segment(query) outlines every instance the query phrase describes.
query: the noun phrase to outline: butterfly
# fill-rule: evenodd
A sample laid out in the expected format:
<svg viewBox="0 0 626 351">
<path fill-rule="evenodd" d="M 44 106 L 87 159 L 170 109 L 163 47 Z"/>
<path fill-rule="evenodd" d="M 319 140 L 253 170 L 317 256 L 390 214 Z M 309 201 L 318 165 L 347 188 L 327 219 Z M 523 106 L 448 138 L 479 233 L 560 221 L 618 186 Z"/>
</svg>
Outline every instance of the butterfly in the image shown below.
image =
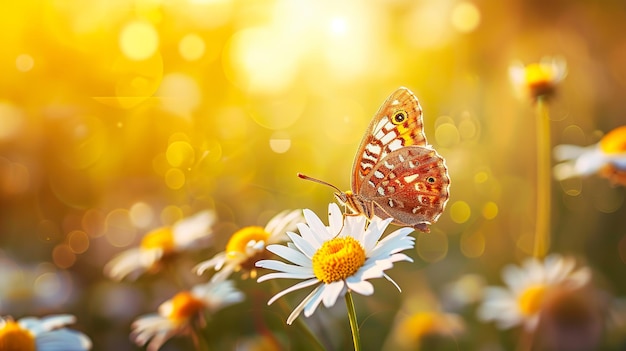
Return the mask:
<svg viewBox="0 0 626 351">
<path fill-rule="evenodd" d="M 392 223 L 401 226 L 409 226 L 424 232 L 430 232 L 428 225 L 435 223 L 443 211 L 449 198 L 450 180 L 444 159 L 427 142 L 423 127 L 423 116 L 422 109 L 417 98 L 409 89 L 402 87 L 391 94 L 383 104 L 373 118 L 363 137 L 353 162 L 351 178 L 351 190 L 343 192 L 331 184 L 299 173 L 298 177 L 327 185 L 337 190 L 334 196 L 354 214 L 363 214 L 370 220 L 374 215 L 383 219 L 393 218 Z"/>
</svg>

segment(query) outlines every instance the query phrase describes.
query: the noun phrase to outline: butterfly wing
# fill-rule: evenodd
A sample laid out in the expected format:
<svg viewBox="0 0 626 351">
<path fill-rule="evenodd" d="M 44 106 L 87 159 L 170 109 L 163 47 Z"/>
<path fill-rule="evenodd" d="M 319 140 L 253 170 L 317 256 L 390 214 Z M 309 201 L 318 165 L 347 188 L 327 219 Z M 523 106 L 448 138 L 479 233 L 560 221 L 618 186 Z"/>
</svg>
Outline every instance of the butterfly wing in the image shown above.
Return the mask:
<svg viewBox="0 0 626 351">
<path fill-rule="evenodd" d="M 401 148 L 413 145 L 426 147 L 427 143 L 423 129 L 422 110 L 418 100 L 410 90 L 402 87 L 390 95 L 380 108 L 372 120 L 360 144 L 352 167 L 351 188 L 354 194 L 359 193 L 363 182 L 380 162 L 390 153 Z"/>
<path fill-rule="evenodd" d="M 423 231 L 428 232 L 427 224 L 435 223 L 443 211 L 449 196 L 449 187 L 450 181 L 444 159 L 431 147 L 409 146 L 391 152 L 375 166 L 365 179 L 358 195 L 366 204 L 371 203 L 375 214 L 382 218 L 392 217 L 395 224 L 411 226 Z"/>
</svg>

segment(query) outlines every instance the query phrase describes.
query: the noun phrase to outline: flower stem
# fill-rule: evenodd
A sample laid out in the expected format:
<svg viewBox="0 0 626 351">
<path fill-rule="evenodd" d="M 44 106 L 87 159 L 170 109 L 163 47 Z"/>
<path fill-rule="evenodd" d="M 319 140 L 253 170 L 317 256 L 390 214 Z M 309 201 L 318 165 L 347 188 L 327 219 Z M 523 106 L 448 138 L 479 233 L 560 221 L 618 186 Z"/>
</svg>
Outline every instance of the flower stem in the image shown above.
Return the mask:
<svg viewBox="0 0 626 351">
<path fill-rule="evenodd" d="M 355 351 L 361 351 L 360 338 L 359 329 L 357 321 L 356 313 L 352 296 L 349 290 L 345 295 L 346 304 L 349 318 L 350 325 L 352 333 L 354 348 Z"/>
<path fill-rule="evenodd" d="M 538 258 L 543 258 L 548 251 L 549 243 L 551 204 L 551 157 L 550 119 L 548 105 L 545 97 L 539 96 L 536 102 L 537 126 L 537 184 L 536 229 L 533 255 Z"/>
</svg>

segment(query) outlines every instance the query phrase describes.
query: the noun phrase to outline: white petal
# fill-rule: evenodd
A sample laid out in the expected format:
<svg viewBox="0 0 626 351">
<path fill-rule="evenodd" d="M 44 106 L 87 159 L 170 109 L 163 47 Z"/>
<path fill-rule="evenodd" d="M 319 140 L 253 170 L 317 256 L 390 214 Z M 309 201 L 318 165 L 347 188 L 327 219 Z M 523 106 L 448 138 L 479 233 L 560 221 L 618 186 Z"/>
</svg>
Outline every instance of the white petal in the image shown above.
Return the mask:
<svg viewBox="0 0 626 351">
<path fill-rule="evenodd" d="M 300 210 L 285 210 L 273 217 L 268 223 L 265 228 L 265 232 L 270 233 L 270 238 L 278 237 L 288 231 L 292 231 L 296 229 L 296 223 L 304 221 L 304 219 L 301 214 L 303 212 Z"/>
<path fill-rule="evenodd" d="M 208 239 L 212 236 L 211 227 L 216 222 L 216 214 L 212 211 L 206 210 L 198 213 L 190 217 L 181 220 L 175 223 L 172 228 L 176 248 L 197 248 L 200 241 Z"/>
<path fill-rule="evenodd" d="M 328 307 L 332 307 L 335 303 L 337 299 L 341 294 L 344 291 L 345 283 L 342 279 L 331 283 L 330 284 L 326 284 L 325 289 L 323 296 L 323 300 L 324 306 Z"/>
<path fill-rule="evenodd" d="M 352 281 L 348 279 L 346 279 L 347 287 L 351 290 L 361 295 L 368 296 L 373 294 L 374 290 L 374 288 L 372 284 L 367 281 L 363 280 L 359 281 L 358 280 Z"/>
<path fill-rule="evenodd" d="M 299 315 L 311 299 L 312 299 L 317 296 L 319 297 L 319 290 L 323 289 L 323 284 L 315 289 L 303 300 L 296 307 L 292 312 L 290 315 L 287 320 L 287 324 L 292 324 L 292 323 Z"/>
<path fill-rule="evenodd" d="M 328 207 L 329 217 L 329 231 L 333 233 L 339 233 L 342 229 L 344 222 L 343 213 L 339 207 L 336 203 L 330 203 Z"/>
<path fill-rule="evenodd" d="M 290 232 L 286 233 L 292 241 L 293 244 L 304 254 L 309 257 L 311 257 L 315 254 L 317 247 L 312 246 L 311 243 L 305 240 L 300 236 L 294 233 Z"/>
<path fill-rule="evenodd" d="M 275 272 L 273 273 L 269 273 L 262 276 L 257 279 L 257 282 L 261 283 L 262 282 L 273 279 L 307 279 L 315 277 L 314 273 L 307 273 L 285 272 Z"/>
<path fill-rule="evenodd" d="M 317 308 L 323 299 L 327 292 L 327 285 L 323 284 L 315 290 L 304 300 L 308 301 L 304 304 L 304 313 L 305 317 L 311 316 Z"/>
<path fill-rule="evenodd" d="M 268 301 L 268 305 L 272 304 L 274 301 L 290 292 L 297 290 L 320 283 L 320 282 L 316 277 L 315 279 L 311 279 L 304 281 L 298 283 L 280 292 L 275 295 Z"/>
<path fill-rule="evenodd" d="M 132 248 L 119 254 L 106 264 L 104 268 L 105 275 L 114 280 L 118 281 L 127 277 L 133 280 L 135 279 L 158 261 L 159 261 L 163 254 L 163 250 L 159 249 L 150 249 Z"/>
<path fill-rule="evenodd" d="M 324 241 L 328 240 L 332 238 L 334 234 L 329 233 L 326 227 L 315 213 L 308 209 L 303 210 L 304 216 L 308 225 L 312 232 Z"/>
<path fill-rule="evenodd" d="M 290 248 L 285 246 L 279 245 L 274 245 L 270 251 L 279 256 L 286 259 L 295 264 L 305 267 L 312 267 L 312 263 L 311 259 L 306 256 L 299 251 Z"/>
<path fill-rule="evenodd" d="M 36 350 L 57 351 L 85 351 L 91 349 L 92 345 L 91 341 L 87 336 L 80 332 L 64 328 L 42 333 L 35 338 Z"/>
<path fill-rule="evenodd" d="M 400 287 L 391 277 L 386 274 L 384 274 L 384 277 L 390 282 L 394 285 L 399 292 L 403 292 L 402 291 Z"/>
<path fill-rule="evenodd" d="M 254 264 L 258 267 L 277 271 L 291 273 L 313 273 L 312 267 L 305 267 L 294 265 L 288 264 L 281 261 L 273 260 L 261 260 Z"/>
<path fill-rule="evenodd" d="M 317 248 L 315 247 L 320 247 L 322 245 L 323 241 L 318 235 L 314 234 L 310 227 L 307 224 L 303 223 L 298 223 L 297 226 L 299 232 L 302 239 L 306 241 L 312 247 Z"/>
<path fill-rule="evenodd" d="M 221 268 L 224 263 L 226 259 L 226 252 L 220 252 L 211 259 L 201 262 L 195 266 L 192 270 L 196 272 L 198 275 L 202 275 L 207 269 L 214 268 L 217 270 L 221 269 Z"/>
</svg>

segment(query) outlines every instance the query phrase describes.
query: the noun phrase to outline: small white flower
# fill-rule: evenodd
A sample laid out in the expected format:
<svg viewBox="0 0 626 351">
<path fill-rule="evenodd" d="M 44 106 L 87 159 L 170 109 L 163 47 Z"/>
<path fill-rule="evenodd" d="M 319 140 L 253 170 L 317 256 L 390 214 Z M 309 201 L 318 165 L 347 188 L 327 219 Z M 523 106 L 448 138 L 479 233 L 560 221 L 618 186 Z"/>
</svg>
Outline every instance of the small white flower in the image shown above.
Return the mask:
<svg viewBox="0 0 626 351">
<path fill-rule="evenodd" d="M 541 96 L 550 97 L 554 94 L 558 85 L 567 75 L 567 65 L 564 59 L 556 57 L 543 57 L 539 63 L 533 63 L 526 65 L 520 62 L 516 62 L 509 67 L 509 75 L 516 90 L 520 96 L 529 96 L 534 100 Z"/>
<path fill-rule="evenodd" d="M 187 250 L 202 248 L 209 244 L 212 234 L 211 227 L 217 219 L 213 211 L 202 211 L 190 217 L 180 220 L 172 226 L 160 227 L 146 234 L 138 247 L 127 250 L 121 253 L 108 262 L 104 268 L 105 275 L 115 280 L 121 280 L 127 277 L 135 279 L 145 272 L 157 268 L 161 259 L 169 255 Z"/>
<path fill-rule="evenodd" d="M 557 291 L 568 289 L 574 290 L 582 287 L 590 281 L 591 271 L 585 267 L 575 270 L 575 262 L 573 258 L 564 258 L 557 254 L 553 254 L 546 257 L 543 262 L 535 258 L 529 258 L 523 262 L 521 267 L 509 265 L 503 269 L 502 277 L 508 288 L 494 287 L 486 287 L 482 303 L 478 310 L 478 317 L 484 321 L 494 321 L 499 328 L 505 329 L 522 324 L 528 331 L 536 328 L 541 313 L 550 295 Z"/>
<path fill-rule="evenodd" d="M 199 275 L 211 268 L 218 272 L 212 276 L 211 281 L 219 281 L 227 279 L 233 273 L 243 269 L 255 279 L 256 273 L 255 263 L 259 260 L 267 257 L 265 249 L 267 245 L 282 242 L 287 240 L 286 232 L 296 230 L 296 223 L 303 221 L 301 210 L 293 210 L 291 211 L 283 211 L 272 218 L 264 228 L 257 226 L 250 226 L 242 228 L 233 234 L 226 246 L 226 250 L 215 255 L 212 259 L 199 263 L 194 269 Z"/>
<path fill-rule="evenodd" d="M 554 149 L 554 153 L 556 160 L 565 162 L 555 165 L 554 172 L 556 180 L 562 180 L 578 176 L 586 176 L 597 173 L 606 168 L 611 168 L 614 170 L 606 176 L 611 179 L 610 174 L 626 173 L 626 126 L 621 126 L 609 132 L 597 143 L 590 146 L 584 147 L 573 145 L 557 145 Z M 614 179 L 619 182 L 617 178 Z"/>
<path fill-rule="evenodd" d="M 80 332 L 64 328 L 66 325 L 74 323 L 76 319 L 73 315 L 53 315 L 42 318 L 28 317 L 20 319 L 17 323 L 13 319 L 0 317 L 0 349 L 5 350 L 36 351 L 79 351 L 90 350 L 92 346 L 91 340 L 87 336 Z"/>
<path fill-rule="evenodd" d="M 194 286 L 191 291 L 182 291 L 160 305 L 157 314 L 144 315 L 133 322 L 131 336 L 137 345 L 142 346 L 149 342 L 147 351 L 156 351 L 168 340 L 174 336 L 189 333 L 193 320 L 202 320 L 202 311 L 207 309 L 211 314 L 227 306 L 243 301 L 245 295 L 235 288 L 232 281 L 214 282 Z"/>
<path fill-rule="evenodd" d="M 363 216 L 344 216 L 338 206 L 334 203 L 329 205 L 329 227 L 325 226 L 316 214 L 307 209 L 303 210 L 307 224 L 298 223 L 299 235 L 292 232 L 287 233 L 291 241 L 286 245 L 271 245 L 266 248 L 292 264 L 274 260 L 264 260 L 257 262 L 256 266 L 277 271 L 258 278 L 258 282 L 281 278 L 304 280 L 277 294 L 269 300 L 268 305 L 289 292 L 316 285 L 315 289 L 297 306 L 288 318 L 287 323 L 291 324 L 303 310 L 306 317 L 311 316 L 322 301 L 327 308 L 333 306 L 338 297 L 345 295 L 348 290 L 364 295 L 371 295 L 374 291 L 373 286 L 368 280 L 374 278 L 386 277 L 399 289 L 397 285 L 384 271 L 391 268 L 396 261 L 413 261 L 409 256 L 399 252 L 414 247 L 414 238 L 408 235 L 414 230 L 410 228 L 401 228 L 379 240 L 392 218 L 384 220 L 374 217 L 366 228 L 367 219 Z"/>
</svg>

